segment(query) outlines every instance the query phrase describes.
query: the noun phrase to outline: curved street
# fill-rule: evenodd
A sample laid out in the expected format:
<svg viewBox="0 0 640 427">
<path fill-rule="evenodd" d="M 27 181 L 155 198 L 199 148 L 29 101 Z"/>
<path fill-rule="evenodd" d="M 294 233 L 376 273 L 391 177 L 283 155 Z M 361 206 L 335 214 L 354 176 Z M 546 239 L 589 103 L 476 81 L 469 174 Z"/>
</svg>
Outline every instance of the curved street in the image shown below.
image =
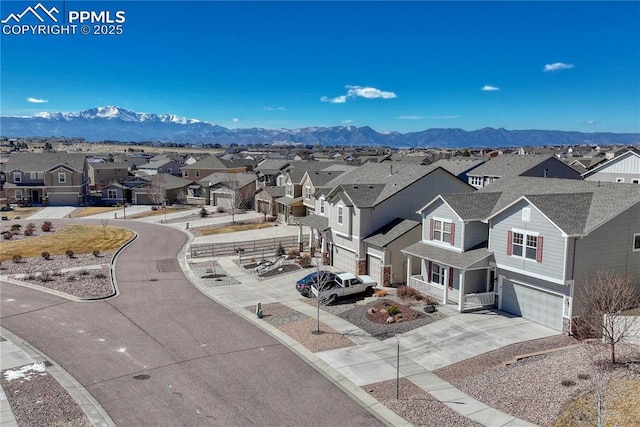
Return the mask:
<svg viewBox="0 0 640 427">
<path fill-rule="evenodd" d="M 119 426 L 198 425 L 264 425 L 293 426 L 379 425 L 380 421 L 278 341 L 239 316 L 200 293 L 185 277 L 176 258 L 187 241 L 187 235 L 178 229 L 142 222 L 115 222 L 111 225 L 124 226 L 138 232 L 139 237 L 122 252 L 116 262 L 116 278 L 120 293 L 117 297 L 99 302 L 73 302 L 53 295 L 2 282 L 2 326 L 24 339 L 53 359 L 85 387 Z"/>
</svg>

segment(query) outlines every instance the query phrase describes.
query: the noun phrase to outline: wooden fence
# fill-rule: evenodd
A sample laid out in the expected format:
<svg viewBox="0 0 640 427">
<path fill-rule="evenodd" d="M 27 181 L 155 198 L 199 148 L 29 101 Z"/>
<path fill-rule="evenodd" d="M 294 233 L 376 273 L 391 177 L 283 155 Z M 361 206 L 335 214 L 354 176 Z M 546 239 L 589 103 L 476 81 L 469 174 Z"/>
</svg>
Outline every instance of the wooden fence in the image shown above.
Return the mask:
<svg viewBox="0 0 640 427">
<path fill-rule="evenodd" d="M 260 259 L 274 256 L 280 243 L 285 250 L 285 253 L 292 249 L 299 250 L 299 245 L 297 236 L 286 236 L 288 237 L 273 238 L 249 241 L 192 245 L 190 248 L 192 258 L 227 256 L 238 255 L 240 260 L 253 258 Z M 309 235 L 302 235 L 303 252 L 308 246 Z"/>
</svg>

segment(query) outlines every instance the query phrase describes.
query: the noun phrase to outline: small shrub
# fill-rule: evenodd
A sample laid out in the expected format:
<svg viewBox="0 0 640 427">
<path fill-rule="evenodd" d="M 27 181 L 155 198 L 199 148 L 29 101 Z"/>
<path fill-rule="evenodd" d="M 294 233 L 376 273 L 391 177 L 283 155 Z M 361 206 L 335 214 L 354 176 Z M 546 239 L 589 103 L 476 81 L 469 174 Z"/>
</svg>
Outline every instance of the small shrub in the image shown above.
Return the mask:
<svg viewBox="0 0 640 427">
<path fill-rule="evenodd" d="M 94 257 L 99 257 L 100 255 L 100 251 L 96 249 L 94 249 L 92 253 L 93 253 Z"/>
<path fill-rule="evenodd" d="M 41 254 L 42 257 L 46 260 L 50 260 L 51 258 L 50 253 L 46 251 L 43 251 Z"/>
<path fill-rule="evenodd" d="M 107 277 L 104 272 L 98 272 L 94 277 L 99 279 L 103 279 Z"/>
<path fill-rule="evenodd" d="M 7 231 L 2 232 L 2 234 L 3 238 L 7 240 L 11 240 L 13 238 L 14 234 L 10 231 L 7 230 Z"/>
<path fill-rule="evenodd" d="M 417 289 L 406 286 L 400 286 L 397 291 L 397 295 L 401 298 L 405 299 L 410 298 L 417 300 L 422 300 L 423 296 Z"/>
<path fill-rule="evenodd" d="M 199 212 L 200 217 L 202 218 L 206 218 L 208 215 L 208 211 L 203 207 L 202 207 Z"/>
<path fill-rule="evenodd" d="M 391 316 L 396 316 L 394 315 L 400 314 L 400 310 L 398 306 L 394 305 L 393 305 L 387 309 L 387 313 Z"/>
<path fill-rule="evenodd" d="M 72 282 L 76 280 L 76 276 L 72 274 L 72 275 L 67 276 L 66 279 L 68 282 Z"/>
<path fill-rule="evenodd" d="M 81 276 L 85 276 L 89 275 L 89 271 L 87 270 L 80 270 L 79 273 Z"/>
<path fill-rule="evenodd" d="M 15 254 L 17 255 L 13 255 L 12 260 L 14 263 L 18 263 L 22 262 L 22 257 L 23 256 Z"/>
<path fill-rule="evenodd" d="M 49 272 L 43 272 L 39 277 L 40 281 L 45 283 L 53 280 Z"/>
<path fill-rule="evenodd" d="M 569 379 L 565 379 L 561 381 L 561 385 L 565 386 L 566 387 L 570 387 L 575 385 L 577 383 L 574 381 Z"/>
<path fill-rule="evenodd" d="M 581 380 L 589 380 L 591 378 L 589 374 L 581 373 L 576 377 Z"/>
<path fill-rule="evenodd" d="M 276 257 L 280 257 L 284 255 L 285 254 L 285 250 L 282 245 L 283 244 L 279 243 L 277 248 L 276 251 Z"/>
<path fill-rule="evenodd" d="M 300 254 L 301 253 L 297 250 L 295 249 L 291 249 L 288 251 L 288 255 L 289 259 L 293 259 L 299 256 Z"/>
<path fill-rule="evenodd" d="M 41 230 L 44 232 L 48 232 L 52 230 L 53 228 L 53 226 L 51 222 L 49 221 L 44 221 L 41 226 Z"/>
<path fill-rule="evenodd" d="M 12 224 L 11 227 L 11 232 L 13 232 L 15 234 L 20 234 L 21 226 L 20 224 Z"/>
<path fill-rule="evenodd" d="M 428 305 L 433 306 L 438 305 L 438 301 L 434 298 L 430 296 L 423 296 L 423 300 L 427 306 Z"/>
<path fill-rule="evenodd" d="M 301 267 L 306 268 L 311 266 L 312 260 L 311 256 L 308 254 L 304 254 L 298 263 Z"/>
<path fill-rule="evenodd" d="M 36 227 L 35 223 L 29 223 L 25 226 L 24 235 L 27 236 L 31 236 L 34 234 Z"/>
<path fill-rule="evenodd" d="M 73 258 L 74 257 L 74 253 L 73 251 L 69 249 L 65 253 L 69 258 Z"/>
<path fill-rule="evenodd" d="M 218 206 L 216 210 L 219 213 L 225 213 L 226 211 L 226 209 L 222 206 Z"/>
</svg>

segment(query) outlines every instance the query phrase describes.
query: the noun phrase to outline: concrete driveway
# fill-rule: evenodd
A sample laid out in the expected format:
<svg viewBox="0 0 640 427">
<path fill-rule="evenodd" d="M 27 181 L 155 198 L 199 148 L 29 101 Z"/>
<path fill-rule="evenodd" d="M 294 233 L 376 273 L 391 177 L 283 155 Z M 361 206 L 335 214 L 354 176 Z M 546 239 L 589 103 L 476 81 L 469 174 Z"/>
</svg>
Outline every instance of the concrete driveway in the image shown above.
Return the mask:
<svg viewBox="0 0 640 427">
<path fill-rule="evenodd" d="M 27 218 L 29 220 L 45 220 L 60 219 L 69 217 L 69 214 L 74 211 L 77 207 L 67 206 L 48 206 L 41 209 L 37 212 Z"/>
</svg>

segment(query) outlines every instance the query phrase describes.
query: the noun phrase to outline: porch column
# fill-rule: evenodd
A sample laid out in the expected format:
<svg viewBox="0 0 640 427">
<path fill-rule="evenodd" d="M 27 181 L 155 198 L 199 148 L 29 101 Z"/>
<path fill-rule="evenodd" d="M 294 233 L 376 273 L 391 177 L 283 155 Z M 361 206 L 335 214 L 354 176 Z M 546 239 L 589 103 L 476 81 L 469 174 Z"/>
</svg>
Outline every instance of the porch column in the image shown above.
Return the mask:
<svg viewBox="0 0 640 427">
<path fill-rule="evenodd" d="M 410 283 L 411 274 L 412 270 L 412 257 L 411 255 L 407 255 L 407 266 L 406 283 L 404 283 L 408 286 Z"/>
<path fill-rule="evenodd" d="M 446 305 L 448 300 L 448 284 L 449 276 L 448 278 L 449 272 L 448 266 L 445 271 L 446 271 L 446 276 L 444 281 L 443 304 Z M 431 280 L 431 278 L 428 279 Z"/>
<path fill-rule="evenodd" d="M 465 278 L 465 273 L 466 272 L 462 271 L 459 274 L 459 281 L 460 279 L 459 288 L 459 297 L 458 308 L 459 312 L 462 312 L 464 308 L 465 298 L 465 282 L 464 284 Z"/>
<path fill-rule="evenodd" d="M 302 252 L 303 248 L 303 241 L 302 237 L 303 237 L 302 229 L 302 225 L 298 223 L 295 224 L 299 227 L 298 233 L 298 237 L 297 242 L 298 240 L 299 251 Z"/>
<path fill-rule="evenodd" d="M 311 255 L 312 257 L 315 251 L 314 248 L 314 231 L 310 226 L 309 243 L 309 251 Z"/>
</svg>

